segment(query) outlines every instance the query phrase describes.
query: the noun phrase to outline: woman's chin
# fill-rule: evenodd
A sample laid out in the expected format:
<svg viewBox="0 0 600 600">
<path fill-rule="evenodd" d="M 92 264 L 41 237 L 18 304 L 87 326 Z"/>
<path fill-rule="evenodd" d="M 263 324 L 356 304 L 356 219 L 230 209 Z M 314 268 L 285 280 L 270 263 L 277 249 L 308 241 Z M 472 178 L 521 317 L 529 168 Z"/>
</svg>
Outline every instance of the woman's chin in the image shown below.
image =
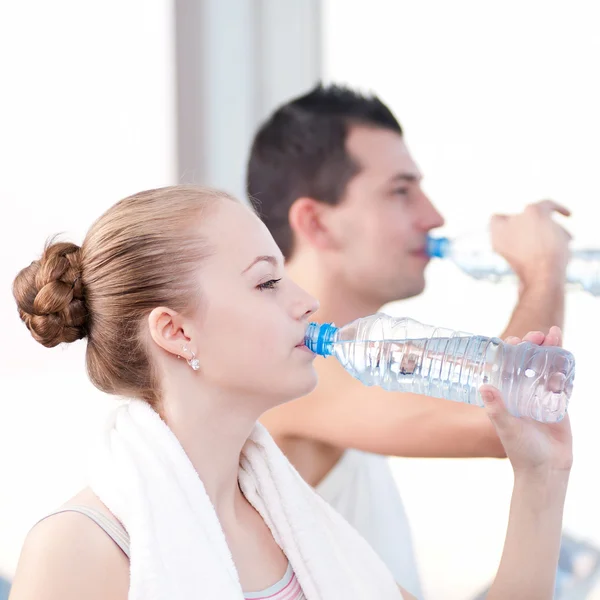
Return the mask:
<svg viewBox="0 0 600 600">
<path fill-rule="evenodd" d="M 287 382 L 289 386 L 282 400 L 283 403 L 301 398 L 313 392 L 317 385 L 318 381 L 318 376 L 315 369 L 311 366 L 307 371 L 293 380 L 290 378 Z"/>
</svg>

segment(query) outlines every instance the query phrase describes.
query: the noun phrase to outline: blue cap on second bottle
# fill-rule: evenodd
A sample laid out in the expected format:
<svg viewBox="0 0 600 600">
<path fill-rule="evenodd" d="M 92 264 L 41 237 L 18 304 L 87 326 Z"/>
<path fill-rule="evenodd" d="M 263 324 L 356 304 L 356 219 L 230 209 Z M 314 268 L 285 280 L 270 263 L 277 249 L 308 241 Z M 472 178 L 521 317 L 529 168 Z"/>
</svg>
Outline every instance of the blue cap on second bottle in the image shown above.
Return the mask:
<svg viewBox="0 0 600 600">
<path fill-rule="evenodd" d="M 433 258 L 445 258 L 448 256 L 450 249 L 450 242 L 449 238 L 444 237 L 436 238 L 429 236 L 427 238 L 427 246 L 426 250 L 428 255 Z"/>
</svg>

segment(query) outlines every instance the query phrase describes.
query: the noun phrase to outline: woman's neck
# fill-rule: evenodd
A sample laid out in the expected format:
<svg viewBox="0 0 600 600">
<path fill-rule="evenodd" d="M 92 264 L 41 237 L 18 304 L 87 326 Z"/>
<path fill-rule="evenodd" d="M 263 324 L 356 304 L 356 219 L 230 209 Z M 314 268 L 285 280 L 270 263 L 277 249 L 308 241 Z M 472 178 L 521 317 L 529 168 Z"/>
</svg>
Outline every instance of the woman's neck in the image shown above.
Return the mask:
<svg viewBox="0 0 600 600">
<path fill-rule="evenodd" d="M 222 394 L 199 389 L 195 384 L 192 389 L 172 389 L 168 391 L 162 404 L 161 415 L 181 444 L 203 484 L 220 520 L 229 522 L 236 518 L 236 514 L 243 499 L 238 483 L 239 461 L 242 449 L 253 429 L 259 416 L 241 410 L 240 406 L 247 406 L 251 403 L 234 402 Z"/>
</svg>

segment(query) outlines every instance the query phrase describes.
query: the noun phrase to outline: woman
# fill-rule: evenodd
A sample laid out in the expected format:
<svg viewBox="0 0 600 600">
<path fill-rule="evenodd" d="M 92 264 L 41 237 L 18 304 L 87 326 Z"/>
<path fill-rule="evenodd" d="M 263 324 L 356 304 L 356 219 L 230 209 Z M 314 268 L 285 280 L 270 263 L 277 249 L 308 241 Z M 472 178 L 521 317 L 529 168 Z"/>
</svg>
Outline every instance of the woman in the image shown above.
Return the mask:
<svg viewBox="0 0 600 600">
<path fill-rule="evenodd" d="M 408 598 L 367 545 L 303 483 L 256 421 L 267 409 L 310 392 L 316 382 L 312 355 L 303 345 L 304 331 L 318 303 L 286 277 L 281 253 L 265 227 L 251 211 L 224 194 L 200 188 L 178 186 L 139 193 L 114 205 L 92 226 L 82 245 L 50 243 L 40 260 L 21 271 L 13 284 L 20 315 L 36 340 L 48 347 L 87 337 L 87 367 L 92 382 L 103 391 L 135 399 L 118 410 L 100 444 L 89 487 L 33 528 L 25 542 L 14 583 L 11 600 L 163 598 L 326 598 Z M 505 549 L 489 598 L 551 598 L 558 555 L 563 505 L 572 459 L 569 421 L 549 426 L 509 416 L 497 391 L 488 387 L 481 392 L 516 475 Z M 554 327 L 547 336 L 534 332 L 526 338 L 536 344 L 559 345 L 561 332 Z"/>
</svg>

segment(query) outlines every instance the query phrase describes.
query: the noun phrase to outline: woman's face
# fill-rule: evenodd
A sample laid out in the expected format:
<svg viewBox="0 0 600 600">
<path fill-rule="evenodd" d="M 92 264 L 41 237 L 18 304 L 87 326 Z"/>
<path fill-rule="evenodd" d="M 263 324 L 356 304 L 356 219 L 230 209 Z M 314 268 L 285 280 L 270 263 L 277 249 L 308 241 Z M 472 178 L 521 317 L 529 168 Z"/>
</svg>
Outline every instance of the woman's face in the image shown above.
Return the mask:
<svg viewBox="0 0 600 600">
<path fill-rule="evenodd" d="M 303 342 L 308 320 L 318 307 L 318 302 L 287 277 L 281 252 L 265 226 L 247 207 L 232 201 L 222 201 L 203 224 L 203 235 L 213 252 L 203 261 L 199 274 L 201 294 L 194 345 L 204 382 L 215 388 L 257 400 L 264 409 L 309 393 L 316 384 L 317 379 L 313 364 L 314 355 L 306 349 Z"/>
</svg>

